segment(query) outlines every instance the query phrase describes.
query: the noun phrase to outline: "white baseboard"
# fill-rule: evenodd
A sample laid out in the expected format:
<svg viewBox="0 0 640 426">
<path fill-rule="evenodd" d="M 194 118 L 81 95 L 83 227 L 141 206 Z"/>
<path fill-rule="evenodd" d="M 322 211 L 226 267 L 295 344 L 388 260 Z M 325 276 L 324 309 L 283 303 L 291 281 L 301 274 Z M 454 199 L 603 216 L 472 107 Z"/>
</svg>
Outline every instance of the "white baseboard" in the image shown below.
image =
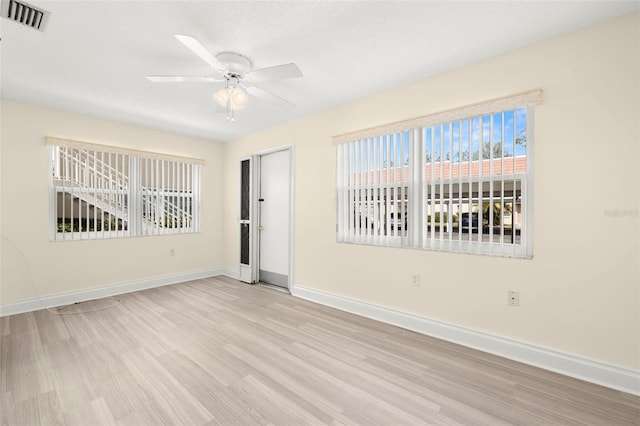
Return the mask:
<svg viewBox="0 0 640 426">
<path fill-rule="evenodd" d="M 219 270 L 222 272 L 219 274 L 224 275 L 230 278 L 238 280 L 240 276 L 239 271 L 240 270 L 235 270 L 227 268 Z"/>
<path fill-rule="evenodd" d="M 194 271 L 165 276 L 157 277 L 101 287 L 38 297 L 19 301 L 4 303 L 0 303 L 0 317 L 39 310 L 51 307 L 59 306 L 132 292 L 157 287 L 204 278 L 221 275 L 228 275 L 229 271 L 223 268 L 216 268 L 204 270 Z"/>
<path fill-rule="evenodd" d="M 423 334 L 431 336 L 513 360 L 614 389 L 640 396 L 640 372 L 556 351 L 446 323 L 367 303 L 357 300 L 301 286 L 295 285 L 291 287 L 291 295 L 358 315 L 394 325 Z"/>
<path fill-rule="evenodd" d="M 531 365 L 632 394 L 640 396 L 640 372 L 615 366 L 569 354 L 563 353 L 517 341 L 414 315 L 384 307 L 301 286 L 295 285 L 289 290 L 293 296 L 298 297 L 434 337 Z M 223 268 L 215 268 L 147 279 L 97 288 L 63 293 L 7 303 L 0 303 L 0 317 L 106 297 L 172 284 L 221 275 L 237 279 L 237 271 Z"/>
</svg>

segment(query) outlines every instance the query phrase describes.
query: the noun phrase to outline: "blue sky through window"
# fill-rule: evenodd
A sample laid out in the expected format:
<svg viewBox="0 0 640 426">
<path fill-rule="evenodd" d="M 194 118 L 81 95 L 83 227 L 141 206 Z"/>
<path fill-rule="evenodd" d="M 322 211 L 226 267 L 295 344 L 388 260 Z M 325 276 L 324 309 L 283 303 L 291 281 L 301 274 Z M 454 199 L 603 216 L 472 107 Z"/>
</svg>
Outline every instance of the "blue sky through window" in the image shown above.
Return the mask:
<svg viewBox="0 0 640 426">
<path fill-rule="evenodd" d="M 526 137 L 527 109 L 523 108 L 446 123 L 424 129 L 424 137 L 427 162 L 436 161 L 451 161 L 455 163 L 462 161 L 471 161 L 490 158 L 490 144 L 493 148 L 493 158 L 520 156 L 526 155 Z M 408 164 L 409 152 L 409 130 L 388 135 L 378 136 L 361 142 L 360 153 L 358 160 L 361 170 L 373 170 L 388 167 L 400 167 Z"/>
<path fill-rule="evenodd" d="M 501 113 L 446 123 L 425 129 L 425 140 L 427 156 L 427 161 L 451 161 L 456 162 L 490 158 L 490 141 L 494 151 L 494 158 L 520 156 L 526 155 L 526 142 L 521 141 L 526 132 L 526 107 Z M 482 136 L 482 144 L 479 142 Z"/>
</svg>

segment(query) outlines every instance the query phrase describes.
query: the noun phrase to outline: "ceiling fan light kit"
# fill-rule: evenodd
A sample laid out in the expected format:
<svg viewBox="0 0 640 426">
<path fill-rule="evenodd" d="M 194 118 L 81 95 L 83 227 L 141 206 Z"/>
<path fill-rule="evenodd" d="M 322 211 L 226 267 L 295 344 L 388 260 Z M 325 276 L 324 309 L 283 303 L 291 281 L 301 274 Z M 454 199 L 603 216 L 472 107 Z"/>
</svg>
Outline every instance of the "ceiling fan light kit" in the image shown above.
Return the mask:
<svg viewBox="0 0 640 426">
<path fill-rule="evenodd" d="M 197 40 L 190 36 L 176 34 L 175 37 L 210 66 L 213 70 L 213 76 L 146 76 L 150 82 L 196 82 L 215 83 L 224 82 L 225 86 L 213 94 L 214 100 L 220 105 L 226 108 L 226 119 L 230 122 L 235 122 L 234 111 L 245 107 L 248 102 L 250 95 L 276 103 L 286 109 L 294 108 L 294 104 L 276 95 L 258 87 L 257 83 L 276 80 L 302 77 L 302 73 L 296 64 L 292 63 L 257 69 L 252 69 L 252 61 L 243 55 L 233 52 L 221 52 L 215 56 Z M 242 81 L 246 81 L 250 85 L 245 85 Z"/>
<path fill-rule="evenodd" d="M 239 78 L 232 75 L 229 76 L 225 75 L 226 81 L 226 86 L 215 93 L 214 98 L 218 104 L 226 108 L 226 119 L 230 122 L 235 122 L 234 111 L 240 109 L 244 108 L 248 100 L 247 93 L 240 87 Z"/>
</svg>

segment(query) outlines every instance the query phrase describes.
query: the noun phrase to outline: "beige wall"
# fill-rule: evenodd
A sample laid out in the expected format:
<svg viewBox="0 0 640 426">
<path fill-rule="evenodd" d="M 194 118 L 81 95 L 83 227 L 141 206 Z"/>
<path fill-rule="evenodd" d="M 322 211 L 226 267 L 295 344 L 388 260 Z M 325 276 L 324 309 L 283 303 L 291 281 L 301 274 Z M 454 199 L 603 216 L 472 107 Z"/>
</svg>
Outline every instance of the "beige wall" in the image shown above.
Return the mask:
<svg viewBox="0 0 640 426">
<path fill-rule="evenodd" d="M 640 369 L 639 182 L 640 14 L 635 14 L 445 73 L 300 120 L 225 145 L 225 266 L 238 268 L 238 233 L 235 225 L 238 215 L 239 159 L 255 151 L 290 143 L 295 145 L 295 197 L 294 284 L 328 292 L 631 369 Z M 330 142 L 333 135 L 474 103 L 539 87 L 544 88 L 545 102 L 536 109 L 534 154 L 534 259 L 526 260 L 341 244 L 335 242 L 335 148 Z M 507 307 L 508 289 L 521 291 L 520 308 Z M 420 288 L 409 285 L 412 272 L 423 276 Z"/>
<path fill-rule="evenodd" d="M 81 290 L 219 267 L 223 266 L 222 241 L 222 195 L 223 145 L 211 141 L 196 139 L 16 102 L 3 100 L 1 106 L 1 204 L 0 229 L 2 236 L 0 302 L 5 303 L 33 298 L 37 294 L 41 296 Z M 49 242 L 48 153 L 44 138 L 50 136 L 204 159 L 206 163 L 202 175 L 202 232 L 197 234 L 154 237 L 142 237 L 91 241 Z M 169 257 L 169 249 L 175 249 L 175 256 Z"/>
<path fill-rule="evenodd" d="M 2 236 L 0 303 L 34 298 L 32 280 L 41 296 L 224 266 L 236 270 L 238 266 L 239 159 L 251 153 L 284 144 L 295 144 L 294 283 L 379 305 L 631 369 L 640 369 L 639 174 L 640 104 L 640 13 L 435 76 L 224 145 L 10 101 L 1 102 L 0 165 L 1 192 L 0 225 Z M 536 109 L 534 156 L 534 260 L 521 260 L 340 244 L 335 243 L 335 148 L 329 140 L 333 135 L 447 109 L 539 87 L 545 89 L 545 103 Z M 74 242 L 49 242 L 46 135 L 206 159 L 203 175 L 203 222 L 201 234 Z M 506 292 L 510 289 L 521 291 L 521 307 L 507 307 Z M 421 273 L 422 286 L 410 286 L 410 274 Z M 177 256 L 167 255 L 172 247 Z"/>
</svg>

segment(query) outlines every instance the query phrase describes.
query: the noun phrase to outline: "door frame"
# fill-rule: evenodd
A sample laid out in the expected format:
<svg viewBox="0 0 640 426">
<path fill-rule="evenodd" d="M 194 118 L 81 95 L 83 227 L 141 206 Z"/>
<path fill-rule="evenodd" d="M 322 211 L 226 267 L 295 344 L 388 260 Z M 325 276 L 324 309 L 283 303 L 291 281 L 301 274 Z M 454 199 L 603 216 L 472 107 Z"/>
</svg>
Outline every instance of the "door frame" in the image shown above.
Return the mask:
<svg viewBox="0 0 640 426">
<path fill-rule="evenodd" d="M 244 156 L 239 159 L 240 166 L 239 170 L 240 174 L 238 192 L 240 195 L 238 209 L 239 207 L 238 223 L 240 226 L 238 236 L 239 247 L 242 249 L 242 225 L 245 224 L 249 226 L 249 264 L 243 264 L 240 258 L 238 273 L 238 279 L 249 284 L 255 284 L 258 275 L 257 266 L 257 262 L 255 258 L 256 252 L 253 247 L 255 239 L 253 235 L 254 230 L 257 216 L 254 212 L 254 195 L 256 186 L 255 159 L 251 156 Z M 249 219 L 242 219 L 242 163 L 249 160 Z"/>
<path fill-rule="evenodd" d="M 260 163 L 263 156 L 283 151 L 288 151 L 289 155 L 289 181 L 290 185 L 289 202 L 289 239 L 288 262 L 288 277 L 287 290 L 290 291 L 293 284 L 294 236 L 294 161 L 294 144 L 288 144 L 252 153 L 250 157 L 251 182 L 250 195 L 250 212 L 251 217 L 250 230 L 250 240 L 251 282 L 256 284 L 259 280 L 260 244 L 259 239 L 260 237 L 258 227 L 260 223 L 259 209 L 259 193 L 258 189 L 261 184 L 261 174 Z M 248 159 L 245 156 L 241 161 Z"/>
</svg>

